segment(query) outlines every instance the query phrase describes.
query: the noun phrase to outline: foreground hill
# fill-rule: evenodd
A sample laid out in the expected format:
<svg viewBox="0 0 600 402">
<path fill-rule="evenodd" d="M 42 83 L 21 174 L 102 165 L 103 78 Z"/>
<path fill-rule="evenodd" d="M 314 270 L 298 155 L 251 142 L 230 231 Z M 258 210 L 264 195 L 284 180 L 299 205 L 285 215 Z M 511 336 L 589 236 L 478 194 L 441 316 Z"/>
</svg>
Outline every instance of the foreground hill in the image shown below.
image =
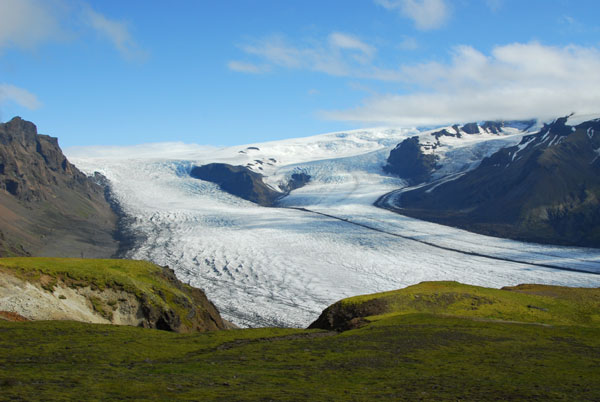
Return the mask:
<svg viewBox="0 0 600 402">
<path fill-rule="evenodd" d="M 0 322 L 0 384 L 3 398 L 32 400 L 81 399 L 82 395 L 90 399 L 203 400 L 452 400 L 597 400 L 600 396 L 600 347 L 599 290 L 529 285 L 506 290 L 488 289 L 448 282 L 429 282 L 398 291 L 344 300 L 337 304 L 355 306 L 354 312 L 375 304 L 386 307 L 347 315 L 346 319 L 362 318 L 361 327 L 340 332 L 315 329 L 310 330 L 269 328 L 212 332 L 205 334 L 176 334 L 139 328 L 84 324 L 71 322 Z"/>
<path fill-rule="evenodd" d="M 518 145 L 501 149 L 481 162 L 477 168 L 446 182 L 435 183 L 403 192 L 397 205 L 399 212 L 413 217 L 464 228 L 479 233 L 528 241 L 569 245 L 600 247 L 600 161 L 598 157 L 600 146 L 600 120 L 592 120 L 581 123 L 570 123 L 569 118 L 559 118 L 535 134 L 524 136 Z"/>
<path fill-rule="evenodd" d="M 114 238 L 117 218 L 106 199 L 104 189 L 72 165 L 63 155 L 56 138 L 38 134 L 35 124 L 16 117 L 9 122 L 0 124 L 0 256 L 15 256 L 24 255 L 74 257 L 110 257 L 117 252 L 118 244 Z"/>
<path fill-rule="evenodd" d="M 41 258 L 0 258 L 0 316 L 33 320 L 71 320 L 87 322 L 140 326 L 179 332 L 189 332 L 222 329 L 226 326 L 217 310 L 200 289 L 193 288 L 180 282 L 169 268 L 142 261 Z"/>
</svg>

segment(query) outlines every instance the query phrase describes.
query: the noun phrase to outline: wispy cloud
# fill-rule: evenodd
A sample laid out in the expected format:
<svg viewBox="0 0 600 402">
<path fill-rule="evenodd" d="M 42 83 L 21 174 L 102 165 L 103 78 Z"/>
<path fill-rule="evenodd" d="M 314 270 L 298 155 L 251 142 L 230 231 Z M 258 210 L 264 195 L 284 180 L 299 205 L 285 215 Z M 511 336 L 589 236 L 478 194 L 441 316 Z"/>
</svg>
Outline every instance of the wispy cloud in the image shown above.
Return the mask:
<svg viewBox="0 0 600 402">
<path fill-rule="evenodd" d="M 109 18 L 102 14 L 94 10 L 89 6 L 84 6 L 83 19 L 85 23 L 103 37 L 109 40 L 121 54 L 125 58 L 129 60 L 144 60 L 149 54 L 141 48 L 130 32 L 127 23 Z"/>
<path fill-rule="evenodd" d="M 40 107 L 41 103 L 35 95 L 28 91 L 24 89 L 8 84 L 0 84 L 0 105 L 8 102 L 12 102 L 17 104 L 28 109 L 34 110 Z"/>
<path fill-rule="evenodd" d="M 261 66 L 251 63 L 239 61 L 231 61 L 226 64 L 228 68 L 233 71 L 254 74 L 259 74 L 264 73 L 270 70 L 268 66 Z"/>
<path fill-rule="evenodd" d="M 377 52 L 376 48 L 355 36 L 339 32 L 333 32 L 324 39 L 320 40 L 311 40 L 302 44 L 292 44 L 285 37 L 277 35 L 257 40 L 240 46 L 243 52 L 260 60 L 258 63 L 248 63 L 236 61 L 230 61 L 227 66 L 232 70 L 251 73 L 268 71 L 276 67 L 292 69 L 299 69 L 320 72 L 335 76 L 384 79 L 392 79 L 386 76 L 392 72 L 379 69 L 372 64 Z"/>
<path fill-rule="evenodd" d="M 0 0 L 0 48 L 7 47 L 18 47 L 31 49 L 42 43 L 60 36 L 61 32 L 59 21 L 52 8 L 54 1 L 26 0 Z"/>
<path fill-rule="evenodd" d="M 376 50 L 374 47 L 367 44 L 356 37 L 351 35 L 338 32 L 335 32 L 329 35 L 329 41 L 332 47 L 337 49 L 350 50 L 355 50 L 364 57 L 359 60 L 367 62 L 366 61 L 370 60 L 373 56 Z"/>
<path fill-rule="evenodd" d="M 450 16 L 450 9 L 445 0 L 374 0 L 375 3 L 389 10 L 393 10 L 397 11 L 403 16 L 413 20 L 417 29 L 422 30 L 431 30 L 441 28 Z"/>
<path fill-rule="evenodd" d="M 485 0 L 486 4 L 490 9 L 491 11 L 496 12 L 500 10 L 504 4 L 504 0 Z"/>
<path fill-rule="evenodd" d="M 148 53 L 141 48 L 131 33 L 127 23 L 110 18 L 95 10 L 86 1 L 72 2 L 65 0 L 0 0 L 0 49 L 7 47 L 16 47 L 29 50 L 44 43 L 75 36 L 83 36 L 91 32 L 95 32 L 112 43 L 122 56 L 129 60 L 144 60 Z"/>
<path fill-rule="evenodd" d="M 468 46 L 461 46 L 454 49 L 452 60 L 448 64 L 434 63 L 402 66 L 396 77 L 416 88 L 413 92 L 405 94 L 391 94 L 367 98 L 362 106 L 349 110 L 323 112 L 323 116 L 330 119 L 376 124 L 426 125 L 497 119 L 548 118 L 573 112 L 584 113 L 597 113 L 600 109 L 600 52 L 598 48 L 573 46 L 559 47 L 545 46 L 536 42 L 523 44 L 518 43 L 495 47 L 489 55 Z"/>
</svg>

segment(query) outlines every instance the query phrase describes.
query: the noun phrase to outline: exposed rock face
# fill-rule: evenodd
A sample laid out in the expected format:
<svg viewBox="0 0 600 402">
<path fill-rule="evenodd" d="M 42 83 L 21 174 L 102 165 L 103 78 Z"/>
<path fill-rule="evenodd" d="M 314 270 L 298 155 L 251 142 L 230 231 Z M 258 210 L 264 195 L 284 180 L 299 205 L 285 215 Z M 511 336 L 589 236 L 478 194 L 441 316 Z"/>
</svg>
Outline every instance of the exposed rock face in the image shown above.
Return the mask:
<svg viewBox="0 0 600 402">
<path fill-rule="evenodd" d="M 45 273 L 29 273 L 3 265 L 0 260 L 0 312 L 30 320 L 70 320 L 93 323 L 137 326 L 184 333 L 226 329 L 231 325 L 222 319 L 216 308 L 207 298 L 203 291 L 180 282 L 176 277 L 173 270 L 147 263 L 152 269 L 149 276 L 155 285 L 149 290 L 143 286 L 136 288 L 119 285 L 118 281 L 109 281 L 100 287 L 93 279 L 83 280 L 68 271 L 52 275 Z M 121 266 L 126 273 L 127 265 L 121 264 L 120 260 L 107 260 L 113 266 Z M 95 260 L 80 260 L 82 265 Z M 138 277 L 138 283 L 142 285 L 144 280 Z"/>
<path fill-rule="evenodd" d="M 55 138 L 38 134 L 35 124 L 16 117 L 0 126 L 0 256 L 19 255 L 109 257 L 116 252 L 118 245 L 113 236 L 117 218 L 105 198 L 104 189 L 82 173 L 65 158 Z"/>
<path fill-rule="evenodd" d="M 465 124 L 462 128 L 462 132 L 463 131 L 468 134 L 478 134 L 480 133 L 478 124 L 476 123 L 467 123 L 469 124 Z"/>
<path fill-rule="evenodd" d="M 431 174 L 435 168 L 437 159 L 434 154 L 424 154 L 419 143 L 419 138 L 416 136 L 405 140 L 392 150 L 387 160 L 387 165 L 384 166 L 384 170 L 405 179 L 411 184 L 413 184 L 429 180 Z"/>
<path fill-rule="evenodd" d="M 192 177 L 218 184 L 222 190 L 239 197 L 256 203 L 265 206 L 271 206 L 282 194 L 263 183 L 261 175 L 250 170 L 242 166 L 235 166 L 219 163 L 212 163 L 206 165 L 193 167 L 190 173 Z"/>
<path fill-rule="evenodd" d="M 317 329 L 332 330 L 340 332 L 361 327 L 369 323 L 364 317 L 373 316 L 384 313 L 388 311 L 388 300 L 383 299 L 373 299 L 363 303 L 344 303 L 344 301 L 340 301 L 326 308 L 321 314 L 317 320 L 310 324 L 309 329 Z"/>
<path fill-rule="evenodd" d="M 215 183 L 224 191 L 241 198 L 258 204 L 264 206 L 273 206 L 276 201 L 290 192 L 307 184 L 311 179 L 310 175 L 303 173 L 293 173 L 288 183 L 281 186 L 284 191 L 277 191 L 263 182 L 263 176 L 243 166 L 236 166 L 220 163 L 212 163 L 206 165 L 193 167 L 190 172 L 191 176 L 198 179 Z"/>
<path fill-rule="evenodd" d="M 177 279 L 173 270 L 164 266 L 159 276 L 173 287 L 181 291 L 185 296 L 176 298 L 170 302 L 185 313 L 184 317 L 174 309 L 166 310 L 158 308 L 149 301 L 147 297 L 142 298 L 142 310 L 147 321 L 148 326 L 153 328 L 178 332 L 201 332 L 205 331 L 229 328 L 231 324 L 224 321 L 214 304 L 207 298 L 204 292 L 200 289 L 192 287 L 183 283 Z"/>
<path fill-rule="evenodd" d="M 287 193 L 288 193 L 294 190 L 302 187 L 309 183 L 311 179 L 311 176 L 303 172 L 293 173 L 292 174 L 288 182 L 281 186 L 282 189 Z"/>
<path fill-rule="evenodd" d="M 480 166 L 456 180 L 442 184 L 432 189 L 428 186 L 404 193 L 400 201 L 401 213 L 419 218 L 464 228 L 481 233 L 530 241 L 585 246 L 600 247 L 600 121 L 596 120 L 586 122 L 574 127 L 567 125 L 567 118 L 562 118 L 546 126 L 538 133 L 524 137 L 519 145 L 502 149 L 481 162 Z"/>
</svg>

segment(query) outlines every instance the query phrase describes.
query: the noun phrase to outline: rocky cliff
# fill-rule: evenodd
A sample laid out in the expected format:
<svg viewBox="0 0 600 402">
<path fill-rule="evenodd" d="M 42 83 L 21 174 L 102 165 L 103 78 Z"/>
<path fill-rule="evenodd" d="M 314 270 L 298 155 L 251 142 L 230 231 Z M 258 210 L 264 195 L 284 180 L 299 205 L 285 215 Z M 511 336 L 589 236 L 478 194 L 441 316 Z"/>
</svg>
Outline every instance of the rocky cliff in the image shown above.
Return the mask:
<svg viewBox="0 0 600 402">
<path fill-rule="evenodd" d="M 81 172 L 66 159 L 59 146 L 56 138 L 38 134 L 36 126 L 32 123 L 15 116 L 10 122 L 0 124 L 0 256 L 28 255 L 72 257 L 109 257 L 116 253 L 119 243 L 114 239 L 117 217 L 106 200 L 104 188 Z"/>
</svg>

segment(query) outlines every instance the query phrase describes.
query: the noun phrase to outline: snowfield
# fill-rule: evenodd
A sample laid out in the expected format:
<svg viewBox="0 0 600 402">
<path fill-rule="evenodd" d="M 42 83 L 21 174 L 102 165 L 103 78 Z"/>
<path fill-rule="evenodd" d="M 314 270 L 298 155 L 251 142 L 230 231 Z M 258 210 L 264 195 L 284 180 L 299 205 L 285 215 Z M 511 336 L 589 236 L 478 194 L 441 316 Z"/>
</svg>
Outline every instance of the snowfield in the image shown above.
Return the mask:
<svg viewBox="0 0 600 402">
<path fill-rule="evenodd" d="M 600 250 L 539 245 L 483 236 L 402 216 L 371 205 L 382 195 L 405 186 L 402 180 L 386 175 L 381 168 L 391 149 L 404 139 L 414 135 L 425 137 L 430 134 L 411 129 L 379 128 L 234 147 L 218 148 L 178 143 L 151 144 L 128 147 L 91 147 L 66 149 L 69 159 L 88 175 L 97 170 L 110 180 L 114 194 L 132 220 L 131 228 L 143 236 L 128 257 L 171 266 L 180 279 L 204 290 L 226 318 L 241 326 L 281 326 L 304 327 L 314 320 L 326 306 L 344 297 L 400 288 L 423 281 L 454 280 L 471 284 L 496 287 L 526 283 L 538 283 L 592 287 L 600 286 Z M 193 166 L 212 162 L 246 165 L 265 176 L 265 182 L 276 188 L 294 172 L 307 172 L 314 179 L 306 186 L 294 191 L 281 201 L 282 208 L 265 208 L 223 192 L 214 184 L 191 178 L 188 173 Z M 485 156 L 504 146 L 517 144 L 524 133 L 514 130 L 507 135 L 480 134 L 463 139 L 441 138 L 444 146 L 438 149 L 443 166 L 440 176 L 454 174 L 467 166 L 472 169 Z M 588 272 L 562 271 L 560 267 Z"/>
</svg>

